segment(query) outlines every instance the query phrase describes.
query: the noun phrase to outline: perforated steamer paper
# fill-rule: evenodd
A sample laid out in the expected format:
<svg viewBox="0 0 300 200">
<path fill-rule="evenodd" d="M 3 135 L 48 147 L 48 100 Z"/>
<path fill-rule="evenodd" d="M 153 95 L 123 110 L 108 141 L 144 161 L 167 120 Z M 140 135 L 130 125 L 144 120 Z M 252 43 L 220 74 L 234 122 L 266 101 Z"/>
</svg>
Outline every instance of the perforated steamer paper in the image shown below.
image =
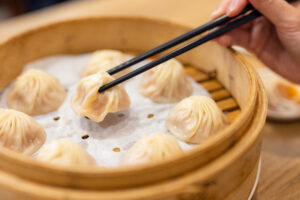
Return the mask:
<svg viewBox="0 0 300 200">
<path fill-rule="evenodd" d="M 44 127 L 47 135 L 46 143 L 59 138 L 65 138 L 80 144 L 84 148 L 95 158 L 99 166 L 104 167 L 117 167 L 124 153 L 140 138 L 144 135 L 159 131 L 169 133 L 165 126 L 165 120 L 170 110 L 176 104 L 157 104 L 139 94 L 138 88 L 141 75 L 134 78 L 124 83 L 124 86 L 129 95 L 131 100 L 131 108 L 115 113 L 108 114 L 104 121 L 97 123 L 82 116 L 76 115 L 71 108 L 71 99 L 74 94 L 77 84 L 81 78 L 81 72 L 88 62 L 91 54 L 82 54 L 80 55 L 61 55 L 44 58 L 33 62 L 24 67 L 24 71 L 33 68 L 43 70 L 59 79 L 64 88 L 67 90 L 67 96 L 64 102 L 58 110 L 44 115 L 34 116 L 34 119 Z M 204 95 L 209 96 L 209 94 L 202 86 L 191 79 L 193 88 L 193 95 Z M 6 97 L 10 86 L 8 86 L 1 94 L 0 107 L 7 108 L 6 101 Z M 178 140 L 181 147 L 186 151 L 194 146 Z M 145 61 L 134 67 L 140 66 L 150 61 Z M 131 58 L 128 54 L 127 59 Z"/>
</svg>

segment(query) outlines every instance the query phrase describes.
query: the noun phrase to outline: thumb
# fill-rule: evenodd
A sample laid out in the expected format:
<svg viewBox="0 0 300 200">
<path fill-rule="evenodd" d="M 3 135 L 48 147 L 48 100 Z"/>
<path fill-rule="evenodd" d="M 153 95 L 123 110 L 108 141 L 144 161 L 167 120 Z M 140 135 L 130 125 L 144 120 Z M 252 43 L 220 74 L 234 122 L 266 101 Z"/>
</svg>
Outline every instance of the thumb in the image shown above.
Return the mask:
<svg viewBox="0 0 300 200">
<path fill-rule="evenodd" d="M 296 9 L 290 4 L 284 0 L 249 0 L 251 4 L 267 18 L 272 22 L 275 26 L 283 28 L 289 28 L 294 25 L 299 23 L 299 14 Z"/>
</svg>

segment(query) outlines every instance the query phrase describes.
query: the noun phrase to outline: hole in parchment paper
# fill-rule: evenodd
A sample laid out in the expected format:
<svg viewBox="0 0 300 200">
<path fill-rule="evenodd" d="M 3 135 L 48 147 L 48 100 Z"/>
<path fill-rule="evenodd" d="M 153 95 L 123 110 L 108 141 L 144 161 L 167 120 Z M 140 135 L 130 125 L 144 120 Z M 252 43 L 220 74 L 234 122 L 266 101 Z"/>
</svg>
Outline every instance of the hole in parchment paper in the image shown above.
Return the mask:
<svg viewBox="0 0 300 200">
<path fill-rule="evenodd" d="M 112 150 L 115 152 L 120 152 L 121 151 L 120 148 L 117 147 Z"/>
<path fill-rule="evenodd" d="M 121 118 L 125 116 L 125 114 L 123 113 L 119 113 L 118 116 L 119 117 Z"/>
<path fill-rule="evenodd" d="M 147 118 L 149 118 L 149 119 L 154 117 L 154 114 L 149 114 L 148 113 Z"/>
<path fill-rule="evenodd" d="M 85 135 L 84 135 L 80 138 L 84 139 L 84 140 L 89 138 L 89 135 L 87 134 Z"/>
<path fill-rule="evenodd" d="M 58 116 L 53 118 L 54 121 L 57 121 L 61 118 Z"/>
</svg>

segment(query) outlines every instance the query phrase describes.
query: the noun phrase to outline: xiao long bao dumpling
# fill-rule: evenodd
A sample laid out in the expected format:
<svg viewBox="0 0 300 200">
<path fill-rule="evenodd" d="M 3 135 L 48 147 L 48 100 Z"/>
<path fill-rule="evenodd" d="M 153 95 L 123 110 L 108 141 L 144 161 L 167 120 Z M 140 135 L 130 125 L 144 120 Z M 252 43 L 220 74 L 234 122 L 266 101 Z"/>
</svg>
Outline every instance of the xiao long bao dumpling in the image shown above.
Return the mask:
<svg viewBox="0 0 300 200">
<path fill-rule="evenodd" d="M 96 122 L 101 122 L 105 118 L 108 113 L 112 113 L 120 111 L 125 109 L 130 106 L 130 100 L 128 95 L 124 88 L 120 85 L 116 86 L 101 93 L 98 92 L 98 89 L 102 86 L 114 80 L 109 74 L 103 71 L 97 73 L 82 79 L 79 83 L 77 87 L 76 93 L 71 103 L 73 111 L 79 115 L 83 115 Z"/>
<path fill-rule="evenodd" d="M 272 83 L 265 84 L 265 87 L 267 91 L 269 100 L 269 108 L 268 112 L 270 112 L 273 110 L 281 110 L 285 112 L 287 110 L 291 111 L 300 112 L 300 87 L 295 84 L 289 82 L 284 80 L 280 80 L 272 84 Z"/>
<path fill-rule="evenodd" d="M 122 164 L 125 165 L 132 165 L 150 162 L 154 162 L 163 160 L 182 153 L 183 152 L 181 148 L 175 138 L 171 136 L 160 132 L 157 132 L 150 135 L 145 136 L 143 137 L 134 144 L 128 151 L 125 155 L 122 160 Z"/>
<path fill-rule="evenodd" d="M 63 102 L 66 96 L 66 91 L 61 85 L 58 79 L 40 70 L 32 69 L 19 76 L 13 86 L 8 93 L 7 102 L 8 107 L 18 110 L 30 115 L 38 115 L 48 113 L 57 110 Z"/>
<path fill-rule="evenodd" d="M 0 145 L 14 151 L 22 153 L 26 155 L 30 155 L 37 151 L 44 143 L 46 138 L 46 135 L 42 126 L 36 122 L 33 118 L 21 112 L 15 110 L 9 109 L 0 109 Z"/>
<path fill-rule="evenodd" d="M 186 142 L 193 143 L 199 143 L 208 137 L 214 134 L 222 129 L 229 123 L 227 118 L 219 108 L 215 102 L 211 98 L 204 96 L 192 96 L 187 98 L 186 98 L 177 104 L 170 112 L 166 120 L 166 126 L 169 131 L 175 136 L 181 140 Z"/>
<path fill-rule="evenodd" d="M 75 166 L 83 166 L 83 165 L 87 166 L 96 165 L 96 162 L 90 154 L 78 144 L 67 140 L 65 139 L 58 139 L 60 140 L 55 140 L 48 144 L 43 147 L 37 156 L 37 159 L 43 162 L 47 162 L 55 165 L 68 166 L 74 165 Z"/>
<path fill-rule="evenodd" d="M 85 77 L 96 73 L 100 71 L 99 70 L 103 71 L 107 71 L 112 68 L 117 66 L 125 62 L 126 61 L 126 57 L 125 56 L 122 52 L 115 50 L 99 50 L 101 51 L 96 51 L 92 56 L 87 65 L 84 69 L 82 73 L 82 77 Z M 129 69 L 128 70 L 124 70 L 121 72 L 117 74 L 113 77 L 118 77 L 125 73 L 127 73 Z"/>
<path fill-rule="evenodd" d="M 181 100 L 186 97 L 190 96 L 192 92 L 192 86 L 187 76 L 184 72 L 183 66 L 180 62 L 175 59 L 170 60 L 161 64 L 150 70 L 146 72 L 142 78 L 140 88 L 140 93 L 144 96 L 151 99 L 153 101 L 159 103 L 172 103 L 177 102 Z"/>
</svg>

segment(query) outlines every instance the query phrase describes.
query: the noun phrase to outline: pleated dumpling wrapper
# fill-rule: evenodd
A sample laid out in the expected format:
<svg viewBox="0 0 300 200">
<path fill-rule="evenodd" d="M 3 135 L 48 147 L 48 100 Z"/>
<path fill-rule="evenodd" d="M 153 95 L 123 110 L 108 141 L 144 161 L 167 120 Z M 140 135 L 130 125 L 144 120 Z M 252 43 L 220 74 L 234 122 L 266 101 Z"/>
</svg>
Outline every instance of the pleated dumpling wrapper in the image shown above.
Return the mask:
<svg viewBox="0 0 300 200">
<path fill-rule="evenodd" d="M 145 97 L 150 98 L 153 102 L 160 103 L 172 103 L 177 102 L 181 100 L 186 97 L 190 96 L 192 92 L 192 86 L 190 81 L 184 71 L 183 67 L 181 63 L 175 59 L 172 59 L 164 63 L 163 63 L 148 71 L 142 77 L 139 90 L 141 94 Z"/>
<path fill-rule="evenodd" d="M 66 96 L 66 92 L 60 83 L 58 79 L 52 76 L 41 70 L 31 69 L 19 76 L 13 86 L 8 93 L 7 102 L 8 107 L 25 113 L 31 115 L 39 115 L 55 111 L 60 107 L 64 100 Z"/>
<path fill-rule="evenodd" d="M 15 110 L 9 109 L 0 109 L 0 145 L 14 151 L 22 153 L 26 155 L 30 155 L 37 151 L 44 143 L 46 138 L 45 132 L 42 126 L 36 122 L 33 118 L 24 113 Z"/>
<path fill-rule="evenodd" d="M 97 73 L 89 76 L 82 79 L 77 86 L 75 95 L 72 100 L 71 104 L 73 111 L 79 115 L 83 115 L 96 122 L 100 122 L 103 121 L 107 114 L 117 112 L 125 109 L 130 106 L 130 100 L 128 95 L 126 91 L 122 85 L 118 85 L 105 91 L 101 93 L 98 92 L 98 89 L 102 86 L 114 80 L 109 74 L 103 71 L 100 71 Z"/>
<path fill-rule="evenodd" d="M 82 73 L 82 77 L 85 77 L 96 73 L 100 71 L 107 71 L 112 68 L 117 66 L 125 62 L 126 58 L 124 54 L 120 51 L 116 50 L 101 50 L 94 52 L 89 61 L 86 67 L 83 69 Z M 115 78 L 119 77 L 125 73 L 129 73 L 129 69 L 126 69 L 114 75 Z"/>
<path fill-rule="evenodd" d="M 132 165 L 150 162 L 154 162 L 161 161 L 180 154 L 184 152 L 183 151 L 175 138 L 169 135 L 165 134 L 161 132 L 157 132 L 150 135 L 148 135 L 144 136 L 140 139 L 127 151 L 125 155 L 122 159 L 122 165 Z"/>
<path fill-rule="evenodd" d="M 229 121 L 217 105 L 214 100 L 209 97 L 203 96 L 193 96 L 186 98 L 177 104 L 169 113 L 166 120 L 166 126 L 169 131 L 175 136 L 181 140 L 186 142 L 198 144 L 210 136 L 216 133 L 221 130 L 229 124 Z"/>
<path fill-rule="evenodd" d="M 60 139 L 52 141 L 48 144 L 45 145 L 38 154 L 36 158 L 38 160 L 49 163 L 54 165 L 67 166 L 95 166 L 96 162 L 92 156 L 83 148 L 78 144 L 73 142 L 66 139 Z"/>
</svg>

